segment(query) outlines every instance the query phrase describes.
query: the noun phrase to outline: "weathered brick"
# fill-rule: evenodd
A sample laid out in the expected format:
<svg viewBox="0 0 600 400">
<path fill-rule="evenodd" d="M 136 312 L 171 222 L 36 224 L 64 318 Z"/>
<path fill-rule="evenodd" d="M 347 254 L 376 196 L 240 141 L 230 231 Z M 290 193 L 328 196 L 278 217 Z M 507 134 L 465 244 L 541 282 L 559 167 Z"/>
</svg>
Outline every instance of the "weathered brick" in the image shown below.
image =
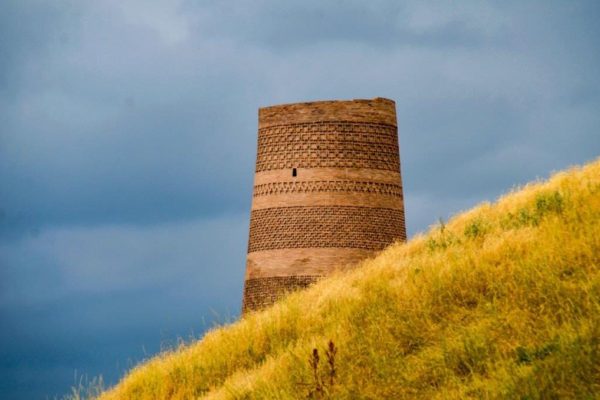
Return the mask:
<svg viewBox="0 0 600 400">
<path fill-rule="evenodd" d="M 254 190 L 251 217 L 243 311 L 257 310 L 271 304 L 289 291 L 305 287 L 329 272 L 364 259 L 397 240 L 406 240 L 406 234 L 395 106 L 394 101 L 377 98 L 372 100 L 326 101 L 290 104 L 261 108 L 259 112 L 258 144 Z"/>
</svg>

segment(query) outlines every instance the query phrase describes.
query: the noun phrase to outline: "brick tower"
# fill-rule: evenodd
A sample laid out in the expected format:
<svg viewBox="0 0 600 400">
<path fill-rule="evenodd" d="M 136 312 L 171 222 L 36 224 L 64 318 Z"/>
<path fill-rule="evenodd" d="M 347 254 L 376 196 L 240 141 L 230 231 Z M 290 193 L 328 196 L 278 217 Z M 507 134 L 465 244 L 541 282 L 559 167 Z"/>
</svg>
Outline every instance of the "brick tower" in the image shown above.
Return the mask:
<svg viewBox="0 0 600 400">
<path fill-rule="evenodd" d="M 370 100 L 324 101 L 279 105 L 259 109 L 258 144 L 243 302 L 243 312 L 260 309 L 271 304 L 288 291 L 305 287 L 337 268 L 344 268 L 372 255 L 397 240 L 406 240 L 402 183 L 401 179 L 395 103 L 390 99 L 377 98 Z"/>
</svg>

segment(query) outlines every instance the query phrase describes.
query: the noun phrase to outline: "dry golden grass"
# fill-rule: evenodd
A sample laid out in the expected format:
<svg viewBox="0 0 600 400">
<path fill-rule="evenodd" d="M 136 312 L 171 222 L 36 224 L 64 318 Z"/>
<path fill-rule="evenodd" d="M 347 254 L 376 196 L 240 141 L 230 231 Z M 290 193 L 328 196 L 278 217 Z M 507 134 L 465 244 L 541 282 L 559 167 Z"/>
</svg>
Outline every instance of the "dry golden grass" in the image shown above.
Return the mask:
<svg viewBox="0 0 600 400">
<path fill-rule="evenodd" d="M 101 395 L 99 399 L 306 399 L 315 386 L 313 372 L 308 360 L 314 348 L 318 348 L 322 359 L 317 373 L 327 375 L 324 351 L 330 338 L 337 346 L 335 383 L 326 385 L 314 398 L 356 399 L 571 398 L 600 398 L 600 159 L 586 166 L 557 174 L 545 183 L 534 183 L 505 196 L 494 204 L 483 204 L 403 244 L 396 244 L 353 271 L 325 279 L 308 290 L 293 294 L 264 312 L 252 314 L 233 324 L 210 331 L 198 342 L 157 356 L 132 370 L 118 385 Z"/>
</svg>

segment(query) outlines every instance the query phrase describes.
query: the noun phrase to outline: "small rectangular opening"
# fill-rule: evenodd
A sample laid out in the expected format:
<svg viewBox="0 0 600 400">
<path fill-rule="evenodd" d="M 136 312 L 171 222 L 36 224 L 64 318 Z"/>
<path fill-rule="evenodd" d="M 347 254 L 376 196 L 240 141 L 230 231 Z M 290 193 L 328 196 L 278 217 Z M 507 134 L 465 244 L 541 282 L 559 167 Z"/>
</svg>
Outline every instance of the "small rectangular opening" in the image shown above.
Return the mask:
<svg viewBox="0 0 600 400">
<path fill-rule="evenodd" d="M 297 175 L 297 170 L 298 169 L 294 168 L 292 170 L 292 177 L 296 177 Z"/>
</svg>

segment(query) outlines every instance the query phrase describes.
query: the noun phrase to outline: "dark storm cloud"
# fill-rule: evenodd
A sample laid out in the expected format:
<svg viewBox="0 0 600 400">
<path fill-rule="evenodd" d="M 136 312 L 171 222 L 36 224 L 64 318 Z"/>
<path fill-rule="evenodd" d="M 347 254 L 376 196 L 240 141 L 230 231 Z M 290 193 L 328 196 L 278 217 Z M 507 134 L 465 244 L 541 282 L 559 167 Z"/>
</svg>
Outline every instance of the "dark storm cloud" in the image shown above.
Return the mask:
<svg viewBox="0 0 600 400">
<path fill-rule="evenodd" d="M 225 112 L 217 107 L 209 105 L 198 110 L 190 104 L 151 107 L 124 112 L 107 123 L 101 123 L 93 128 L 76 128 L 50 122 L 34 126 L 38 122 L 27 121 L 20 125 L 18 141 L 35 139 L 34 143 L 27 144 L 33 157 L 24 165 L 20 164 L 25 156 L 13 153 L 4 158 L 6 191 L 4 195 L 5 219 L 16 224 L 93 224 L 131 222 L 141 224 L 188 218 L 198 215 L 207 215 L 248 208 L 252 169 L 250 152 L 240 151 L 240 144 L 252 149 L 255 140 L 250 136 L 238 137 L 247 129 L 229 121 Z M 234 143 L 230 146 L 222 141 L 229 135 Z"/>
<path fill-rule="evenodd" d="M 75 370 L 93 375 L 103 373 L 111 383 L 135 360 L 155 353 L 162 343 L 203 331 L 216 318 L 237 314 L 240 305 L 256 139 L 256 108 L 269 104 L 319 99 L 390 97 L 397 105 L 408 230 L 411 235 L 458 211 L 495 197 L 519 184 L 599 156 L 600 88 L 599 6 L 597 2 L 352 2 L 219 2 L 163 1 L 49 2 L 33 1 L 5 1 L 0 18 L 0 319 L 0 374 L 0 398 L 38 398 L 67 391 Z"/>
<path fill-rule="evenodd" d="M 5 124 L 0 175 L 4 184 L 1 192 L 4 234 L 55 224 L 149 223 L 247 208 L 249 201 L 253 154 L 245 150 L 254 146 L 254 127 L 246 122 L 255 120 L 255 107 L 243 104 L 243 94 L 233 92 L 244 85 L 235 72 L 219 65 L 223 60 L 205 60 L 213 49 L 202 50 L 189 41 L 181 48 L 162 42 L 160 36 L 140 26 L 128 24 L 126 18 L 111 10 L 93 9 L 82 13 L 81 17 L 65 29 L 67 35 L 74 38 L 67 44 L 55 43 L 42 52 L 23 55 L 21 61 L 27 83 L 20 86 L 1 113 Z M 36 20 L 21 22 L 35 24 Z"/>
<path fill-rule="evenodd" d="M 49 230 L 14 244 L 0 245 L 0 263 L 3 267 L 0 292 L 0 365 L 2 376 L 0 387 L 4 398 L 32 398 L 64 393 L 74 382 L 74 373 L 103 376 L 111 382 L 140 359 L 148 357 L 160 350 L 161 346 L 172 346 L 178 338 L 186 339 L 191 335 L 197 336 L 216 322 L 223 322 L 238 314 L 242 290 L 247 224 L 245 215 L 148 227 L 117 226 L 97 228 L 65 228 Z"/>
</svg>

